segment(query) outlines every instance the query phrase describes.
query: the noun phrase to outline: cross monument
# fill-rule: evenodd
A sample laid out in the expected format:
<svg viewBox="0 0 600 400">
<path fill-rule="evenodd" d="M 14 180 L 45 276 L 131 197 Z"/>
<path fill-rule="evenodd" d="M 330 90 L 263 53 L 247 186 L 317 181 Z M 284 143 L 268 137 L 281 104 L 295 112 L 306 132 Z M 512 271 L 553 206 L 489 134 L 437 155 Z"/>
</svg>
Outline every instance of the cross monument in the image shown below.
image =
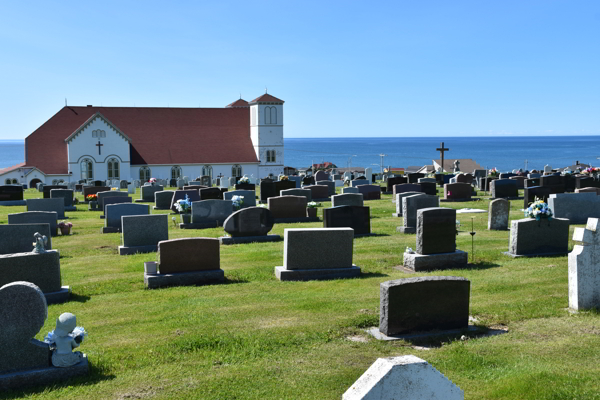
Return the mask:
<svg viewBox="0 0 600 400">
<path fill-rule="evenodd" d="M 441 155 L 441 163 L 442 173 L 444 170 L 444 153 L 445 151 L 449 151 L 450 149 L 444 147 L 444 142 L 441 142 L 441 147 L 436 149 L 436 151 L 439 151 Z"/>
</svg>

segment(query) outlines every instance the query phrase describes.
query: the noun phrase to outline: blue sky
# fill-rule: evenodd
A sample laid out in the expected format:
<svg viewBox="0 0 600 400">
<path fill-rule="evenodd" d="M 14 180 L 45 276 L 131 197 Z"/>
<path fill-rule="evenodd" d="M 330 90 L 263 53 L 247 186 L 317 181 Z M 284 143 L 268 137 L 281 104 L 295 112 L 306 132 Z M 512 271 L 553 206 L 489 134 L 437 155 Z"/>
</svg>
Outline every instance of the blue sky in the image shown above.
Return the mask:
<svg viewBox="0 0 600 400">
<path fill-rule="evenodd" d="M 0 139 L 22 139 L 62 108 L 66 97 L 71 105 L 203 107 L 222 107 L 240 97 L 251 101 L 266 90 L 285 101 L 285 137 L 307 137 L 561 135 L 600 135 L 600 1 L 427 1 L 357 2 L 347 1 L 171 2 L 137 1 L 67 2 L 25 2 L 0 0 Z"/>
</svg>

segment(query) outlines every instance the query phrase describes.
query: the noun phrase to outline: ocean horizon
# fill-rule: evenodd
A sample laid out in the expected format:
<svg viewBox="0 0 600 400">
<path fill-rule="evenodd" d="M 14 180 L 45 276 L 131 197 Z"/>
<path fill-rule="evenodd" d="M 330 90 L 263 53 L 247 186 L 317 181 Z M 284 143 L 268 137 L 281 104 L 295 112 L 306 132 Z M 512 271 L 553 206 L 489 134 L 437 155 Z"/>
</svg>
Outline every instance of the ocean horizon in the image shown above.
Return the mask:
<svg viewBox="0 0 600 400">
<path fill-rule="evenodd" d="M 307 167 L 314 163 L 331 162 L 338 167 L 371 167 L 374 172 L 378 172 L 383 158 L 383 167 L 401 167 L 430 165 L 434 159 L 440 159 L 440 153 L 435 150 L 443 141 L 446 148 L 451 149 L 445 153 L 445 159 L 472 159 L 484 168 L 496 168 L 501 171 L 509 171 L 515 169 L 541 169 L 547 164 L 555 168 L 570 166 L 577 161 L 587 164 L 600 165 L 600 136 L 497 136 L 495 137 L 404 137 L 336 138 L 284 138 L 284 165 L 298 168 Z M 24 162 L 24 140 L 0 140 L 0 169 Z"/>
</svg>

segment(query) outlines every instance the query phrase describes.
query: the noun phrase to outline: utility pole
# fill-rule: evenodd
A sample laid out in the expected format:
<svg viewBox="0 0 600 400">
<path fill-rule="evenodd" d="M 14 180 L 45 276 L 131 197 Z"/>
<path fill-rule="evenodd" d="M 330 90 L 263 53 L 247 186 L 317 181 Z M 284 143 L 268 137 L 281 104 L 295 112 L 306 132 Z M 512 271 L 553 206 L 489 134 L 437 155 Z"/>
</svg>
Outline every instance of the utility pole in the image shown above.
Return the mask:
<svg viewBox="0 0 600 400">
<path fill-rule="evenodd" d="M 528 165 L 528 161 L 526 158 L 525 163 L 525 171 L 529 170 L 527 169 Z"/>
<path fill-rule="evenodd" d="M 386 154 L 381 153 L 380 155 L 379 153 L 380 159 L 380 170 L 382 174 L 383 170 L 384 157 L 388 155 Z"/>
</svg>

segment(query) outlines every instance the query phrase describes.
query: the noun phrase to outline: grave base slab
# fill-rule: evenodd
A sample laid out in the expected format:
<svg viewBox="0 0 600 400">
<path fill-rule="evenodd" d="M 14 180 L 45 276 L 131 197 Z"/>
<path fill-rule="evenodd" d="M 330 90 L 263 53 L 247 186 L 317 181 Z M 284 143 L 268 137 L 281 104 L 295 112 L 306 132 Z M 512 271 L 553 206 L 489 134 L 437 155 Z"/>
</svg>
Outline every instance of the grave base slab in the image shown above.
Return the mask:
<svg viewBox="0 0 600 400">
<path fill-rule="evenodd" d="M 397 232 L 407 234 L 415 234 L 416 232 L 416 227 L 397 227 L 396 230 Z"/>
<path fill-rule="evenodd" d="M 70 287 L 68 286 L 63 286 L 62 285 L 61 290 L 55 292 L 45 293 L 44 294 L 47 304 L 56 304 L 66 302 L 70 297 Z"/>
<path fill-rule="evenodd" d="M 251 243 L 256 242 L 273 242 L 282 240 L 280 235 L 266 235 L 262 236 L 257 236 L 235 237 L 219 237 L 220 244 L 224 245 L 239 244 Z"/>
<path fill-rule="evenodd" d="M 282 266 L 275 267 L 275 274 L 277 279 L 281 281 L 298 281 L 321 280 L 352 278 L 359 277 L 361 273 L 361 269 L 354 264 L 348 268 L 331 268 L 315 269 L 293 270 L 289 270 Z"/>
<path fill-rule="evenodd" d="M 144 273 L 144 283 L 146 288 L 151 289 L 170 286 L 188 286 L 224 282 L 224 272 L 221 268 L 217 270 L 200 271 L 166 274 L 148 274 Z"/>
<path fill-rule="evenodd" d="M 195 223 L 180 223 L 179 226 L 180 229 L 202 229 L 215 228 L 219 226 L 218 221 L 214 220 L 216 221 L 207 222 Z"/>
<path fill-rule="evenodd" d="M 0 391 L 5 390 L 16 389 L 29 386 L 45 386 L 50 385 L 56 382 L 63 381 L 75 377 L 89 375 L 89 365 L 87 355 L 83 354 L 83 360 L 77 364 L 70 367 L 62 368 L 50 366 L 51 367 L 20 371 L 4 374 L 0 374 Z"/>
<path fill-rule="evenodd" d="M 104 227 L 103 226 L 102 231 L 103 234 L 108 233 L 117 233 L 121 232 L 121 229 L 117 227 Z"/>
<path fill-rule="evenodd" d="M 399 213 L 393 213 L 392 216 L 396 218 L 404 217 L 403 216 L 403 215 Z"/>
<path fill-rule="evenodd" d="M 444 253 L 428 255 L 405 253 L 404 256 L 404 267 L 416 272 L 449 269 L 459 269 L 466 268 L 468 263 L 468 253 L 457 249 L 454 253 Z"/>
<path fill-rule="evenodd" d="M 454 336 L 462 333 L 469 332 L 469 333 L 481 331 L 483 329 L 476 327 L 478 326 L 470 325 L 463 329 L 456 329 L 439 331 L 435 331 L 412 333 L 397 335 L 388 336 L 381 332 L 378 327 L 374 327 L 367 330 L 366 332 L 378 340 L 385 341 L 405 340 L 430 338 L 444 336 Z"/>
<path fill-rule="evenodd" d="M 318 222 L 320 221 L 318 217 L 299 217 L 297 218 L 276 218 L 274 219 L 274 223 L 299 223 L 314 222 Z"/>
<path fill-rule="evenodd" d="M 513 258 L 530 257 L 546 257 L 563 256 L 569 254 L 568 252 L 547 253 L 529 254 L 515 254 L 508 252 L 504 252 L 502 253 Z"/>
<path fill-rule="evenodd" d="M 124 246 L 120 246 L 118 247 L 119 255 L 130 255 L 140 253 L 145 253 L 156 252 L 157 250 L 157 245 L 148 245 L 146 246 L 132 246 L 128 247 Z"/>
<path fill-rule="evenodd" d="M 10 201 L 0 201 L 0 206 L 26 206 L 26 201 L 24 200 L 14 200 Z"/>
<path fill-rule="evenodd" d="M 134 202 L 137 203 L 150 203 L 154 202 L 154 200 L 150 201 L 150 200 L 139 199 L 135 199 Z"/>
<path fill-rule="evenodd" d="M 151 208 L 154 210 L 170 210 L 170 208 L 167 208 L 154 206 Z"/>
<path fill-rule="evenodd" d="M 479 198 L 475 198 L 471 197 L 472 198 L 453 199 L 441 199 L 438 201 L 443 202 L 465 202 L 476 201 L 480 200 Z"/>
<path fill-rule="evenodd" d="M 77 208 L 74 206 L 65 206 L 64 211 L 65 209 L 65 212 L 69 211 L 67 212 L 77 211 Z"/>
</svg>

